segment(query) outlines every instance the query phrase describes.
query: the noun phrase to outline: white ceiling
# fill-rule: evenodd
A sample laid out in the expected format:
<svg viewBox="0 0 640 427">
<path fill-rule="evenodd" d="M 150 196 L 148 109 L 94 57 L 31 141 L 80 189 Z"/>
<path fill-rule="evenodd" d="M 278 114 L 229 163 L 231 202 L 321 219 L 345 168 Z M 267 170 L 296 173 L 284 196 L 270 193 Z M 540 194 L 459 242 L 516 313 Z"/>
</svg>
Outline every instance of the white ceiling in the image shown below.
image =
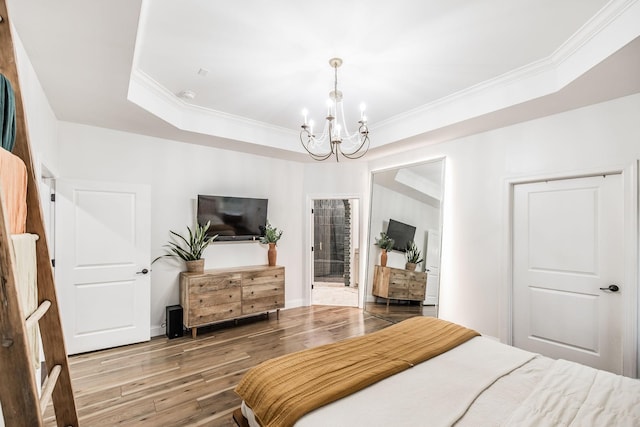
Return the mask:
<svg viewBox="0 0 640 427">
<path fill-rule="evenodd" d="M 327 60 L 338 55 L 345 60 L 339 71 L 339 87 L 345 95 L 346 115 L 356 121 L 358 103 L 366 102 L 372 138 L 372 156 L 418 143 L 432 143 L 640 91 L 640 47 L 639 2 L 635 0 L 446 0 L 346 1 L 246 0 L 242 1 L 168 0 L 7 0 L 12 19 L 55 113 L 61 120 L 283 158 L 304 159 L 297 136 L 302 118 L 300 112 L 305 106 L 319 124 L 334 76 Z M 186 89 L 195 92 L 194 100 L 184 100 L 177 95 Z"/>
<path fill-rule="evenodd" d="M 393 168 L 375 172 L 373 178 L 373 183 L 429 205 L 437 209 L 440 209 L 443 192 L 443 184 L 444 160 L 440 159 L 416 164 Z"/>
</svg>

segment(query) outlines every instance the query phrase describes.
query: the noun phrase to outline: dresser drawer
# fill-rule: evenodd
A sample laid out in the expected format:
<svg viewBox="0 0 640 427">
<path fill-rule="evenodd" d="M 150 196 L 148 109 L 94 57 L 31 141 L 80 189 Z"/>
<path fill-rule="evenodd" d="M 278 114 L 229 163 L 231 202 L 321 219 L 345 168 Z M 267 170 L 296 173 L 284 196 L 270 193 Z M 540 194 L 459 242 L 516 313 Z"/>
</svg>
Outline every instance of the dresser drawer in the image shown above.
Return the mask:
<svg viewBox="0 0 640 427">
<path fill-rule="evenodd" d="M 214 310 L 205 310 L 193 312 L 190 315 L 191 323 L 190 327 L 196 327 L 222 320 L 230 319 L 241 315 L 241 302 L 235 302 L 217 305 Z"/>
<path fill-rule="evenodd" d="M 423 284 L 421 288 L 411 289 L 409 290 L 407 299 L 412 300 L 417 300 L 421 301 L 425 299 L 425 288 Z"/>
<path fill-rule="evenodd" d="M 390 287 L 388 294 L 388 298 L 393 299 L 408 299 L 409 293 L 410 292 L 406 289 L 391 289 Z"/>
<path fill-rule="evenodd" d="M 250 271 L 242 273 L 242 280 L 243 286 L 249 286 L 267 284 L 272 284 L 276 283 L 284 285 L 284 266 L 279 268 L 273 268 L 265 270 L 257 271 Z"/>
<path fill-rule="evenodd" d="M 284 282 L 279 283 L 269 283 L 257 285 L 245 286 L 242 287 L 242 297 L 243 301 L 251 300 L 256 299 L 267 297 L 275 296 L 284 294 Z"/>
<path fill-rule="evenodd" d="M 284 308 L 284 295 L 280 296 L 274 295 L 274 296 L 259 298 L 248 300 L 243 301 L 242 306 L 242 314 L 250 314 L 269 311 Z"/>
<path fill-rule="evenodd" d="M 236 286 L 225 289 L 212 291 L 205 293 L 193 293 L 189 295 L 189 304 L 193 311 L 198 310 L 207 310 L 215 307 L 221 304 L 236 303 L 241 303 L 241 286 Z"/>
<path fill-rule="evenodd" d="M 215 291 L 222 290 L 234 287 L 241 287 L 241 274 L 229 274 L 227 275 L 206 275 L 199 277 L 190 278 L 188 291 L 190 295 L 196 295 L 207 294 Z"/>
<path fill-rule="evenodd" d="M 409 281 L 403 278 L 394 278 L 389 284 L 389 288 L 390 292 L 393 290 L 405 290 L 409 288 Z"/>
</svg>

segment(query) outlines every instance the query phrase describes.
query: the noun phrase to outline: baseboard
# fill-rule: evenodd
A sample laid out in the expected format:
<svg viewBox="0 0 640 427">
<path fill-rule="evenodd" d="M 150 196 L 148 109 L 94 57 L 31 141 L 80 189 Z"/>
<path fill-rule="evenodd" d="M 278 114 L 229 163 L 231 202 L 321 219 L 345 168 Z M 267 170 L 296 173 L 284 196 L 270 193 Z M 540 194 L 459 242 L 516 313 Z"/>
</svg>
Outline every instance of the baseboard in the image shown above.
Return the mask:
<svg viewBox="0 0 640 427">
<path fill-rule="evenodd" d="M 309 305 L 305 303 L 303 299 L 298 299 L 294 300 L 287 300 L 285 304 L 285 309 L 286 309 L 301 307 Z"/>
<path fill-rule="evenodd" d="M 166 331 L 164 327 L 160 325 L 152 325 L 150 329 L 150 336 L 153 337 L 161 336 L 166 334 Z"/>
</svg>

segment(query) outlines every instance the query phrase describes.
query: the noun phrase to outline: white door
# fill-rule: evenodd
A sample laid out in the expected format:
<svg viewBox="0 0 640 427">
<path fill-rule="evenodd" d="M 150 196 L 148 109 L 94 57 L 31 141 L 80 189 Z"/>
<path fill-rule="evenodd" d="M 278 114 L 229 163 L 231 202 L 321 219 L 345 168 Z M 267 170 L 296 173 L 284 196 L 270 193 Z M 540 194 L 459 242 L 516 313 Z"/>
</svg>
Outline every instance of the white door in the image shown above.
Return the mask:
<svg viewBox="0 0 640 427">
<path fill-rule="evenodd" d="M 513 274 L 513 342 L 515 346 L 555 358 L 563 358 L 617 373 L 622 373 L 623 348 L 622 333 L 623 300 L 625 296 L 624 263 L 623 181 L 621 175 L 600 176 L 514 185 Z M 618 289 L 609 290 L 609 285 L 615 285 Z"/>
<path fill-rule="evenodd" d="M 69 354 L 73 354 L 150 340 L 150 280 L 148 272 L 150 257 L 150 191 L 148 186 L 129 184 L 81 181 L 61 179 L 56 181 L 56 216 L 56 259 L 55 274 L 66 344 Z"/>
<path fill-rule="evenodd" d="M 439 291 L 439 278 L 441 243 L 440 232 L 436 230 L 428 230 L 427 239 L 427 247 L 425 253 L 425 270 L 427 274 L 426 296 L 425 297 L 424 305 L 438 305 Z"/>
</svg>

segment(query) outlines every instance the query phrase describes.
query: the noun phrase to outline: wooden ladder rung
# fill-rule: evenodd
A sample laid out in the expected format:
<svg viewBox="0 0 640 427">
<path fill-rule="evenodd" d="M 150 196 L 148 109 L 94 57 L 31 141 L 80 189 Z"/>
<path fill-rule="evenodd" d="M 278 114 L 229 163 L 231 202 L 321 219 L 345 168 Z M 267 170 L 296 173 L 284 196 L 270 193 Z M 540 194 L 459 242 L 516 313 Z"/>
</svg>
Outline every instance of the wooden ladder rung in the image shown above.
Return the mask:
<svg viewBox="0 0 640 427">
<path fill-rule="evenodd" d="M 49 402 L 54 389 L 62 369 L 61 365 L 55 365 L 47 377 L 44 382 L 40 399 L 40 410 L 43 415 Z"/>
<path fill-rule="evenodd" d="M 25 329 L 29 330 L 32 327 L 43 317 L 51 306 L 51 302 L 48 300 L 44 300 L 39 306 L 25 321 Z"/>
</svg>

